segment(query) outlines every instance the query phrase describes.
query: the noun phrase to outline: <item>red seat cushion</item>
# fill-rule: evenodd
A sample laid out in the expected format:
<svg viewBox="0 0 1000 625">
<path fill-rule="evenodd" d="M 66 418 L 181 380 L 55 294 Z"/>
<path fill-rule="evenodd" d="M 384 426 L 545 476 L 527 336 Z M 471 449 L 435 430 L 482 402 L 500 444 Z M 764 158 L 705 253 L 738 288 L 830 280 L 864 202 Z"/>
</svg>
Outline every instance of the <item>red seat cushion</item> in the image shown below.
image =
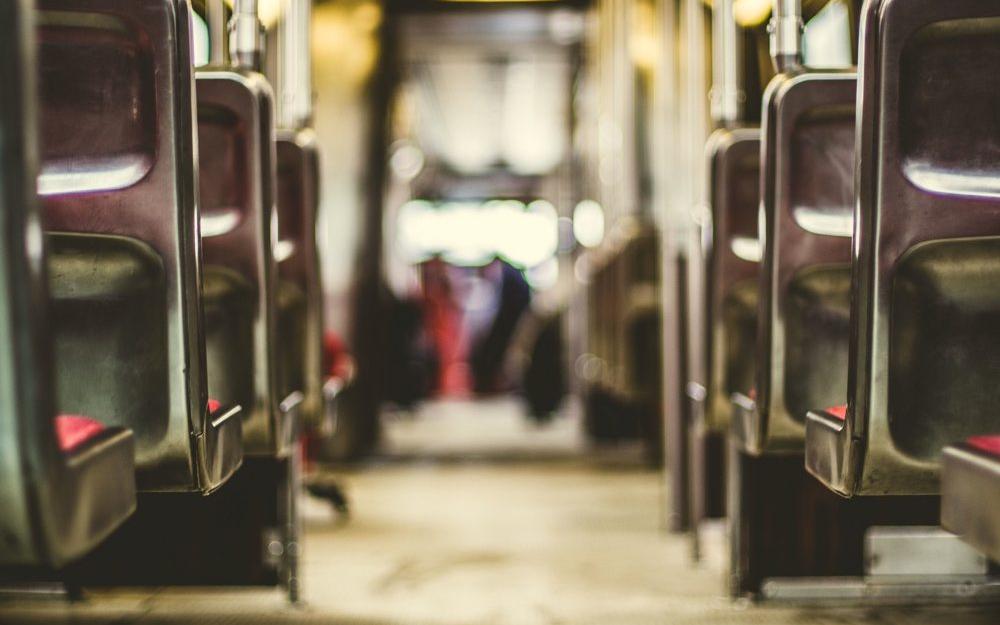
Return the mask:
<svg viewBox="0 0 1000 625">
<path fill-rule="evenodd" d="M 325 331 L 323 338 L 323 368 L 327 378 L 332 377 L 339 378 L 346 381 L 352 377 L 353 369 L 353 360 L 345 345 L 337 333 L 330 331 Z"/>
<path fill-rule="evenodd" d="M 62 452 L 68 452 L 72 450 L 100 433 L 104 430 L 104 425 L 98 421 L 85 416 L 75 415 L 58 415 L 55 419 L 55 427 L 58 444 Z"/>
<path fill-rule="evenodd" d="M 221 406 L 221 402 L 215 399 L 210 398 L 207 403 L 208 413 L 212 414 L 219 410 Z"/>
<path fill-rule="evenodd" d="M 985 435 L 981 436 L 977 436 L 967 439 L 967 444 L 977 450 L 995 456 L 1000 457 L 1000 435 Z"/>
<path fill-rule="evenodd" d="M 832 406 L 825 409 L 825 412 L 838 419 L 842 421 L 846 420 L 847 409 L 847 405 L 842 405 Z"/>
</svg>

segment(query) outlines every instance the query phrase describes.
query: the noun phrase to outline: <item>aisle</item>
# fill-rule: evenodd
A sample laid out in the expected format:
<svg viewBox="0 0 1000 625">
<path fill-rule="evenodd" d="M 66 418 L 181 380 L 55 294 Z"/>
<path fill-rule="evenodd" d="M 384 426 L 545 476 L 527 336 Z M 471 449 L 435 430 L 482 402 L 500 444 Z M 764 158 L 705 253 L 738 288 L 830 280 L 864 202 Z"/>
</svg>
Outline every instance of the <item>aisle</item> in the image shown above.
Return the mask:
<svg viewBox="0 0 1000 625">
<path fill-rule="evenodd" d="M 698 606 L 721 604 L 715 591 L 721 584 L 721 572 L 708 569 L 677 575 L 670 563 L 683 561 L 686 543 L 664 538 L 657 530 L 658 479 L 654 473 L 630 468 L 594 466 L 568 461 L 531 464 L 392 466 L 353 475 L 351 480 L 356 516 L 342 532 L 311 525 L 309 567 L 313 573 L 307 592 L 316 606 L 377 622 L 431 622 L 451 625 L 565 623 L 649 623 L 652 615 L 667 614 L 677 596 L 696 601 Z"/>
<path fill-rule="evenodd" d="M 380 456 L 382 460 L 406 460 L 452 462 L 485 461 L 490 462 L 513 461 L 537 461 L 545 459 L 579 457 L 587 452 L 578 406 L 573 402 L 566 402 L 560 413 L 548 423 L 540 424 L 524 417 L 521 401 L 510 395 L 481 400 L 451 399 L 424 403 L 413 412 L 390 412 L 385 415 Z"/>
</svg>

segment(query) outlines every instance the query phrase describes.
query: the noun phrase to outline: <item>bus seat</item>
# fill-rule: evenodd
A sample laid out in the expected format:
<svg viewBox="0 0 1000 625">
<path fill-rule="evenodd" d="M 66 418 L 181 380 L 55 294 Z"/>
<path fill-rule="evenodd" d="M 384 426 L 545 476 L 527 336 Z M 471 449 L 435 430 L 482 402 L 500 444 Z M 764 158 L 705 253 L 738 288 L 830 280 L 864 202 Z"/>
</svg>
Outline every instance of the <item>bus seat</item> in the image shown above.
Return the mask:
<svg viewBox="0 0 1000 625">
<path fill-rule="evenodd" d="M 319 155 L 316 137 L 310 129 L 295 131 L 278 131 L 276 147 L 277 165 L 278 261 L 278 303 L 280 332 L 285 339 L 278 344 L 282 381 L 279 387 L 284 397 L 297 390 L 304 392 L 300 413 L 303 423 L 317 425 L 324 415 L 322 354 L 323 336 L 323 302 L 318 250 L 316 242 L 316 224 L 319 196 Z"/>
<path fill-rule="evenodd" d="M 1000 562 L 1000 508 L 995 504 L 1000 498 L 1000 434 L 972 436 L 962 443 L 946 447 L 943 451 L 941 465 L 941 523 L 944 528 L 958 535 L 966 542 L 995 561 Z"/>
<path fill-rule="evenodd" d="M 619 264 L 621 277 L 625 285 L 625 296 L 619 307 L 622 320 L 622 335 L 620 340 L 624 348 L 624 362 L 627 396 L 641 403 L 647 403 L 654 398 L 657 403 L 660 396 L 658 352 L 650 352 L 644 343 L 660 344 L 658 323 L 651 323 L 651 319 L 659 319 L 660 305 L 658 278 L 659 246 L 659 231 L 653 224 L 645 223 L 627 243 L 621 253 Z"/>
<path fill-rule="evenodd" d="M 615 225 L 599 247 L 588 254 L 587 325 L 587 354 L 579 363 L 578 371 L 585 391 L 585 430 L 591 440 L 613 440 L 622 436 L 628 411 L 619 393 L 621 376 L 618 366 L 618 351 L 621 345 L 615 341 L 619 330 L 618 308 L 624 300 L 616 266 L 616 259 L 622 247 L 630 236 L 634 222 L 623 220 Z"/>
<path fill-rule="evenodd" d="M 635 347 L 634 332 L 638 329 L 651 328 L 648 315 L 650 307 L 658 309 L 660 305 L 655 295 L 658 266 L 658 229 L 646 218 L 633 215 L 619 218 L 603 245 L 590 253 L 588 309 L 587 365 L 579 367 L 586 389 L 585 428 L 592 440 L 610 440 L 643 438 L 650 457 L 655 460 L 660 454 L 659 418 L 655 424 L 650 419 L 651 411 L 657 411 L 657 406 L 650 407 L 649 400 L 656 391 L 642 387 L 636 382 L 647 379 L 648 371 L 639 376 L 637 363 L 640 356 Z M 655 368 L 660 365 L 648 360 L 643 366 Z"/>
<path fill-rule="evenodd" d="M 229 393 L 238 391 L 242 394 L 223 399 L 244 404 L 243 419 L 244 448 L 248 455 L 285 456 L 290 449 L 288 417 L 278 408 L 285 396 L 279 386 L 279 364 L 277 355 L 285 338 L 277 333 L 277 280 L 274 254 L 278 238 L 273 225 L 275 201 L 275 161 L 273 95 L 267 80 L 258 72 L 210 67 L 196 71 L 200 160 L 201 233 L 206 276 L 210 273 L 218 288 L 226 278 L 233 279 L 228 288 L 212 290 L 212 297 L 227 296 L 228 311 L 221 310 L 222 302 L 214 303 L 217 324 L 205 328 L 218 336 L 208 336 L 209 376 L 210 392 Z M 242 284 L 243 297 L 236 297 L 237 283 Z M 210 297 L 206 282 L 205 297 Z"/>
<path fill-rule="evenodd" d="M 850 259 L 853 201 L 853 174 L 856 76 L 851 73 L 803 72 L 778 75 L 766 88 L 764 104 L 761 186 L 762 270 L 759 280 L 760 304 L 754 351 L 757 364 L 754 399 L 739 391 L 735 397 L 736 433 L 742 450 L 750 454 L 803 452 L 806 415 L 810 409 L 841 402 L 846 395 L 848 330 L 851 277 Z"/>
<path fill-rule="evenodd" d="M 37 7 L 38 58 L 40 79 L 40 171 L 38 187 L 53 253 L 51 280 L 61 412 L 101 415 L 111 425 L 125 425 L 135 432 L 137 477 L 140 490 L 210 492 L 225 482 L 242 462 L 240 419 L 212 419 L 207 410 L 208 390 L 202 321 L 201 272 L 197 223 L 195 125 L 191 73 L 190 6 L 186 0 L 93 1 L 82 4 L 69 0 L 42 0 Z M 95 360 L 93 349 L 107 357 Z"/>
<path fill-rule="evenodd" d="M 739 390 L 744 392 L 753 384 L 755 363 L 752 357 L 756 325 L 759 255 L 757 232 L 757 210 L 759 202 L 760 131 L 756 128 L 717 129 L 709 138 L 706 147 L 708 163 L 710 214 L 705 216 L 699 241 L 701 247 L 700 260 L 689 265 L 691 273 L 687 282 L 689 308 L 686 327 L 691 337 L 691 346 L 687 351 L 689 379 L 687 386 L 687 405 L 693 425 L 689 434 L 688 488 L 690 517 L 695 526 L 700 520 L 724 516 L 725 437 L 729 427 L 731 411 L 729 396 Z"/>
<path fill-rule="evenodd" d="M 729 431 L 731 410 L 730 397 L 734 392 L 745 392 L 753 385 L 755 365 L 752 349 L 756 330 L 759 262 L 759 242 L 757 232 L 757 211 L 759 204 L 760 158 L 760 130 L 755 127 L 716 131 L 709 139 L 708 150 L 710 182 L 711 238 L 705 256 L 703 300 L 707 315 L 707 326 L 701 336 L 702 350 L 691 350 L 698 362 L 692 362 L 691 372 L 703 379 L 693 379 L 705 388 L 704 421 L 708 431 L 722 433 Z"/>
<path fill-rule="evenodd" d="M 0 299 L 0 359 L 0 386 L 5 390 L 0 399 L 0 497 L 5 504 L 0 520 L 0 568 L 58 568 L 86 554 L 122 524 L 136 506 L 133 436 L 130 431 L 81 416 L 56 414 L 54 376 L 48 318 L 48 299 L 45 261 L 46 245 L 37 217 L 36 179 L 35 68 L 31 63 L 34 41 L 31 3 L 22 0 L 0 3 L 0 83 L 20 87 L 0 91 L 0 234 L 5 246 L 0 262 L 4 291 Z"/>
<path fill-rule="evenodd" d="M 856 218 L 846 417 L 843 421 L 823 412 L 811 413 L 807 426 L 807 468 L 828 487 L 843 495 L 938 495 L 941 448 L 953 441 L 998 427 L 995 408 L 1000 402 L 1000 388 L 994 383 L 1000 373 L 1000 292 L 1000 206 L 995 138 L 1000 122 L 987 102 L 1000 90 L 1000 76 L 984 69 L 1000 61 L 1000 5 L 972 0 L 942 3 L 925 0 L 877 0 L 864 5 L 859 73 Z"/>
<path fill-rule="evenodd" d="M 663 454 L 662 417 L 661 407 L 663 394 L 662 377 L 661 303 L 659 282 L 660 242 L 660 231 L 653 223 L 643 222 L 624 248 L 619 263 L 626 294 L 620 305 L 621 334 L 617 340 L 623 349 L 623 367 L 625 378 L 625 400 L 632 408 L 637 421 L 638 433 L 644 442 L 647 459 L 652 463 L 660 463 Z"/>
</svg>

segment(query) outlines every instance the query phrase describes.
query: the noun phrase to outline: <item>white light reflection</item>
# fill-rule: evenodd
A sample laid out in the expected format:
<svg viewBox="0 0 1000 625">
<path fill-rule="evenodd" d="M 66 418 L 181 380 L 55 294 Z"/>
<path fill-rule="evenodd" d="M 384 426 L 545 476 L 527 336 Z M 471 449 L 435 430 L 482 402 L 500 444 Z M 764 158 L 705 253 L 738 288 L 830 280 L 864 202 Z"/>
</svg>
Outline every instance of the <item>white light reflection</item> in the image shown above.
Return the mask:
<svg viewBox="0 0 1000 625">
<path fill-rule="evenodd" d="M 604 211 L 600 204 L 592 200 L 583 200 L 575 207 L 573 215 L 573 228 L 574 236 L 580 244 L 586 247 L 596 247 L 602 242 L 605 234 L 605 222 Z"/>
<path fill-rule="evenodd" d="M 753 237 L 737 236 L 732 239 L 730 243 L 730 248 L 733 254 L 744 261 L 759 263 L 762 259 L 763 252 L 760 240 Z"/>
<path fill-rule="evenodd" d="M 408 202 L 401 207 L 397 220 L 397 248 L 404 259 L 413 264 L 437 255 L 454 264 L 466 266 L 482 266 L 497 256 L 521 268 L 537 267 L 554 258 L 558 250 L 559 237 L 557 212 L 552 204 L 543 200 L 534 201 L 526 207 L 522 202 L 510 200 L 493 200 L 482 204 L 453 202 L 436 205 L 420 200 Z"/>
<path fill-rule="evenodd" d="M 559 264 L 558 259 L 553 256 L 535 267 L 530 268 L 525 272 L 525 276 L 530 286 L 536 290 L 542 291 L 547 290 L 555 286 L 558 281 L 559 275 Z"/>
<path fill-rule="evenodd" d="M 806 65 L 812 68 L 834 69 L 851 67 L 853 64 L 851 34 L 851 22 L 848 8 L 843 0 L 833 0 L 817 13 L 815 17 L 809 21 L 802 38 L 803 58 Z"/>
<path fill-rule="evenodd" d="M 567 65 L 560 63 L 544 63 L 540 61 L 511 63 L 506 70 L 501 142 L 502 155 L 513 171 L 523 174 L 544 174 L 556 167 L 562 160 L 567 140 L 568 89 L 553 88 L 558 85 L 569 85 Z"/>
</svg>

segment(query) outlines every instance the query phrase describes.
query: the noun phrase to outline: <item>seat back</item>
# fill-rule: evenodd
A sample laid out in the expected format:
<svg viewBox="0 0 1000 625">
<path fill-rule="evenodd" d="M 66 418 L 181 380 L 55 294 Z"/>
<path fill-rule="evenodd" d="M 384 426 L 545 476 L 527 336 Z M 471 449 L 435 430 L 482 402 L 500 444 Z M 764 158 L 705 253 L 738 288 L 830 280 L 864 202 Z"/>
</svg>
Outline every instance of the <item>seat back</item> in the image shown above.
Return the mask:
<svg viewBox="0 0 1000 625">
<path fill-rule="evenodd" d="M 224 69 L 200 69 L 196 74 L 198 113 L 200 218 L 205 276 L 206 335 L 208 354 L 208 385 L 213 396 L 222 402 L 243 405 L 243 442 L 247 454 L 284 454 L 290 447 L 289 425 L 279 409 L 281 399 L 277 356 L 280 344 L 291 338 L 278 334 L 276 303 L 277 275 L 274 253 L 277 243 L 275 228 L 275 152 L 272 90 L 264 76 L 255 72 Z"/>
<path fill-rule="evenodd" d="M 659 241 L 659 233 L 654 224 L 643 222 L 635 234 L 624 246 L 619 264 L 619 270 L 624 286 L 624 297 L 621 303 L 622 327 L 619 342 L 624 348 L 623 366 L 626 382 L 626 392 L 629 398 L 643 409 L 657 406 L 662 398 L 662 379 L 659 355 L 660 344 Z"/>
<path fill-rule="evenodd" d="M 43 0 L 38 4 L 41 135 L 41 170 L 38 183 L 46 229 L 53 232 L 52 281 L 60 410 L 105 415 L 136 432 L 138 481 L 142 490 L 210 490 L 223 483 L 242 459 L 240 420 L 209 417 L 208 399 L 201 300 L 201 253 L 198 232 L 197 182 L 189 4 L 184 0 L 137 0 L 125 3 L 108 0 Z"/>
<path fill-rule="evenodd" d="M 698 400 L 703 394 L 705 426 L 711 431 L 724 432 L 728 430 L 731 412 L 730 396 L 737 392 L 749 393 L 754 381 L 754 334 L 756 326 L 757 292 L 760 247 L 757 234 L 760 169 L 760 130 L 753 127 L 717 131 L 710 137 L 707 147 L 710 181 L 711 233 L 702 237 L 705 287 L 702 295 L 707 316 L 707 327 L 700 341 L 699 357 L 704 359 L 704 366 L 692 366 L 691 371 L 700 377 L 692 380 L 703 388 L 691 394 Z"/>
<path fill-rule="evenodd" d="M 0 531 L 4 538 L 0 547 L 0 567 L 57 567 L 86 553 L 121 524 L 136 507 L 132 433 L 117 427 L 81 436 L 60 446 L 56 433 L 52 357 L 47 324 L 45 245 L 36 210 L 35 179 L 37 172 L 34 44 L 30 3 L 20 0 L 0 2 L 0 84 L 17 86 L 0 91 L 0 317 L 0 442 Z"/>
<path fill-rule="evenodd" d="M 631 420 L 625 397 L 627 375 L 623 325 L 623 312 L 625 308 L 625 285 L 623 281 L 622 251 L 633 234 L 633 221 L 625 219 L 617 222 L 601 246 L 587 254 L 587 354 L 577 362 L 577 373 L 583 380 L 586 390 L 586 430 L 594 438 L 614 437 L 627 430 Z"/>
<path fill-rule="evenodd" d="M 648 326 L 648 316 L 658 314 L 658 239 L 656 226 L 643 218 L 630 217 L 620 221 L 615 236 L 615 243 L 600 274 L 607 294 L 601 302 L 604 318 L 599 322 L 608 327 L 604 337 L 615 395 L 630 403 L 644 394 L 639 381 L 649 372 L 638 371 L 643 365 L 637 359 L 636 343 L 635 331 Z"/>
<path fill-rule="evenodd" d="M 592 358 L 588 358 L 582 372 L 589 385 L 610 393 L 615 385 L 615 362 L 616 309 L 620 301 L 616 299 L 619 286 L 615 275 L 614 256 L 616 251 L 611 244 L 607 244 L 589 256 L 588 287 L 587 291 L 588 305 L 588 330 L 587 349 Z"/>
<path fill-rule="evenodd" d="M 996 428 L 1000 390 L 995 383 L 1000 371 L 1000 242 L 1000 142 L 1000 121 L 995 112 L 1000 76 L 993 69 L 1000 60 L 1000 4 L 986 0 L 874 0 L 867 3 L 862 17 L 857 144 L 857 195 L 848 402 L 843 422 L 827 412 L 810 415 L 810 470 L 842 494 L 932 494 L 938 491 L 939 453 L 945 444 Z"/>
<path fill-rule="evenodd" d="M 278 292 L 279 321 L 282 336 L 289 337 L 279 344 L 280 389 L 283 397 L 297 390 L 305 393 L 300 415 L 306 423 L 318 424 L 323 412 L 323 378 L 322 355 L 323 333 L 323 300 L 319 257 L 316 239 L 316 225 L 319 197 L 319 154 L 315 134 L 309 130 L 279 131 L 277 141 L 277 158 L 278 266 Z"/>
<path fill-rule="evenodd" d="M 635 230 L 623 246 L 616 264 L 617 280 L 622 284 L 617 314 L 620 318 L 615 342 L 619 349 L 619 368 L 622 374 L 621 392 L 624 405 L 632 423 L 629 427 L 644 441 L 647 459 L 657 463 L 662 456 L 662 405 L 663 395 L 660 281 L 659 231 L 656 225 L 644 219 L 637 219 Z"/>
<path fill-rule="evenodd" d="M 760 305 L 756 344 L 756 397 L 741 399 L 739 403 L 753 406 L 753 410 L 741 410 L 737 433 L 745 449 L 755 454 L 771 451 L 802 451 L 806 416 L 811 408 L 843 404 L 846 396 L 852 215 L 856 76 L 849 73 L 811 73 L 780 74 L 771 81 L 764 97 L 761 185 L 762 269 L 759 281 Z"/>
</svg>

